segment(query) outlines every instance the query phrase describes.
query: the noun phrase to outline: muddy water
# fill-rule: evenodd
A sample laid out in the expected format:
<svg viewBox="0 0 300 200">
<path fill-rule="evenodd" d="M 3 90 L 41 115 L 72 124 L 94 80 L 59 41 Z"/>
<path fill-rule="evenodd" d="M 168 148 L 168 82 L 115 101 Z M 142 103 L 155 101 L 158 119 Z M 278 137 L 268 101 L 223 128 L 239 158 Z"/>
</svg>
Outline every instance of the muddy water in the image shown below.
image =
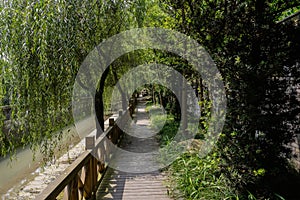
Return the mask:
<svg viewBox="0 0 300 200">
<path fill-rule="evenodd" d="M 34 162 L 33 157 L 33 152 L 29 149 L 31 148 L 26 148 L 18 151 L 16 155 L 12 160 L 8 157 L 0 159 L 0 193 L 1 197 L 4 194 L 11 188 L 16 184 L 26 180 L 26 178 L 28 179 L 39 165 L 39 161 L 42 157 L 40 155 L 36 155 L 36 158 Z"/>
<path fill-rule="evenodd" d="M 28 147 L 24 149 L 20 149 L 12 160 L 8 157 L 4 158 L 0 158 L 0 199 L 5 199 L 4 195 L 14 190 L 18 190 L 18 187 L 25 182 L 31 180 L 38 171 L 41 163 L 42 157 L 39 153 L 35 155 L 35 160 L 33 160 L 33 152 Z M 56 153 L 57 157 L 61 155 L 74 145 L 80 141 L 80 138 L 74 126 L 71 126 L 66 128 L 63 132 L 63 137 L 60 144 L 58 148 L 60 151 Z M 79 127 L 85 130 L 83 131 L 91 132 L 94 128 L 96 124 L 91 124 L 89 119 L 87 119 L 82 121 L 82 126 Z"/>
</svg>

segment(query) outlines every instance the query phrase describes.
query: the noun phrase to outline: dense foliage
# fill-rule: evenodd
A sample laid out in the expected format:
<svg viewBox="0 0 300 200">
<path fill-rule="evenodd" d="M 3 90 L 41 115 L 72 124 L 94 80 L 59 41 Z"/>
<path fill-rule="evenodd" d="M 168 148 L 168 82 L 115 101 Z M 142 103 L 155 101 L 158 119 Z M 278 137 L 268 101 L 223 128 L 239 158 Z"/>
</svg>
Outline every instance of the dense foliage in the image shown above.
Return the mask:
<svg viewBox="0 0 300 200">
<path fill-rule="evenodd" d="M 284 23 L 277 23 L 283 12 L 299 5 L 299 1 L 216 1 L 172 1 L 164 0 L 163 4 L 167 12 L 176 19 L 177 29 L 193 37 L 206 47 L 213 58 L 222 74 L 226 87 L 228 105 L 226 122 L 219 145 L 221 156 L 226 162 L 225 168 L 234 168 L 242 177 L 241 181 L 236 184 L 237 188 L 262 191 L 257 194 L 269 196 L 264 193 L 270 180 L 281 173 L 287 165 L 286 158 L 292 156 L 286 145 L 293 140 L 293 136 L 299 129 L 299 102 L 296 95 L 295 86 L 299 84 L 300 73 L 299 68 L 299 31 L 299 26 L 292 21 Z M 266 183 L 261 176 L 269 178 Z M 258 182 L 263 183 L 257 188 Z M 234 183 L 235 177 L 231 177 Z"/>
<path fill-rule="evenodd" d="M 286 16 L 299 10 L 300 1 L 264 0 L 229 1 L 225 0 L 125 0 L 106 1 L 102 0 L 88 0 L 78 1 L 62 0 L 58 1 L 16 0 L 9 0 L 0 2 L 0 52 L 0 91 L 1 105 L 11 105 L 10 123 L 11 127 L 8 132 L 0 128 L 0 156 L 14 152 L 18 146 L 30 145 L 34 148 L 40 146 L 43 153 L 49 156 L 56 140 L 60 139 L 61 134 L 52 134 L 72 122 L 71 104 L 72 88 L 78 69 L 89 52 L 102 41 L 111 36 L 128 29 L 148 26 L 175 29 L 197 40 L 211 55 L 222 75 L 226 91 L 228 107 L 226 123 L 218 145 L 212 154 L 202 160 L 195 153 L 182 155 L 171 167 L 179 182 L 179 188 L 184 190 L 185 197 L 196 199 L 207 185 L 211 186 L 206 198 L 215 198 L 212 193 L 217 193 L 226 198 L 235 198 L 238 193 L 249 197 L 249 191 L 262 198 L 272 198 L 276 196 L 268 181 L 286 170 L 288 165 L 286 161 L 291 155 L 286 145 L 293 140 L 293 136 L 299 129 L 299 102 L 296 96 L 296 87 L 299 83 L 300 72 L 299 65 L 300 55 L 300 27 L 296 20 L 280 21 Z M 166 64 L 183 74 L 195 90 L 202 111 L 201 130 L 197 137 L 201 139 L 207 127 L 205 117 L 209 117 L 209 97 L 206 84 L 187 62 L 176 55 L 154 49 L 137 51 L 122 56 L 111 65 L 100 80 L 95 99 L 98 120 L 103 127 L 104 110 L 109 108 L 110 90 L 126 71 L 141 64 L 154 62 Z M 144 86 L 152 97 L 153 103 L 158 103 L 166 109 L 172 118 L 167 124 L 160 136 L 163 143 L 170 141 L 172 130 L 177 128 L 177 121 L 186 117 L 173 93 L 163 86 L 157 85 Z M 5 115 L 0 112 L 0 127 L 4 126 Z M 180 92 L 180 101 L 187 101 L 186 93 Z M 128 98 L 124 92 L 125 88 L 118 87 L 123 98 Z M 175 87 L 182 88 L 179 81 Z M 221 193 L 226 184 L 226 193 Z M 177 168 L 182 165 L 186 165 L 184 169 Z M 86 80 L 82 80 L 83 88 Z M 122 105 L 123 110 L 128 105 Z M 214 180 L 220 185 L 214 185 Z M 165 78 L 170 75 L 166 72 Z"/>
<path fill-rule="evenodd" d="M 10 115 L 11 127 L 9 132 L 0 132 L 0 155 L 14 152 L 17 146 L 29 145 L 33 147 L 40 146 L 43 153 L 47 156 L 55 144 L 51 142 L 53 138 L 60 139 L 60 134 L 52 134 L 72 122 L 71 104 L 72 90 L 77 71 L 84 59 L 91 50 L 103 40 L 123 30 L 138 26 L 139 21 L 143 16 L 143 1 L 70 1 L 66 0 L 60 1 L 38 1 L 30 0 L 16 1 L 12 0 L 0 2 L 0 12 L 1 18 L 0 27 L 1 43 L 0 41 L 1 57 L 1 92 L 2 104 L 9 104 L 12 110 Z"/>
</svg>

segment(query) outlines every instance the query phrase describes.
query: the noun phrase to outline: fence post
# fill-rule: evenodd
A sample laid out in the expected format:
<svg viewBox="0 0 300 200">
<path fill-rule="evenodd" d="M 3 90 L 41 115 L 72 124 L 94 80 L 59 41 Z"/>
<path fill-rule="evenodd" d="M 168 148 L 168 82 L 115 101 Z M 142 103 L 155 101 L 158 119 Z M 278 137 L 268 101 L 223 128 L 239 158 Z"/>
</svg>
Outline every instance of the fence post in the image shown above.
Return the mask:
<svg viewBox="0 0 300 200">
<path fill-rule="evenodd" d="M 119 128 L 122 127 L 124 128 L 125 124 L 124 122 L 125 116 L 123 116 L 123 110 L 119 110 L 119 119 L 118 123 L 119 127 L 118 127 L 119 139 L 121 134 L 122 135 L 124 133 L 122 129 L 123 128 Z"/>
<path fill-rule="evenodd" d="M 77 200 L 79 199 L 78 188 L 78 177 L 76 176 L 67 186 L 65 189 L 64 194 L 64 199 L 67 200 Z"/>
<path fill-rule="evenodd" d="M 86 147 L 85 148 L 86 150 L 90 150 L 94 148 L 95 146 L 95 136 L 87 136 L 85 139 L 85 145 Z"/>
<path fill-rule="evenodd" d="M 134 107 L 134 99 L 132 98 L 130 98 L 129 103 L 129 112 L 131 117 L 133 117 Z"/>
<path fill-rule="evenodd" d="M 108 140 L 109 138 L 112 142 L 113 140 L 113 131 L 114 119 L 113 118 L 109 118 L 109 127 L 112 127 L 111 131 L 107 134 Z"/>
<path fill-rule="evenodd" d="M 95 193 L 97 182 L 98 177 L 97 166 L 97 158 L 93 157 L 92 157 L 88 163 L 84 167 L 85 178 L 84 183 L 84 187 L 88 187 L 87 191 L 84 192 L 86 198 L 91 198 Z M 86 150 L 91 150 L 95 148 L 95 136 L 89 136 L 85 138 L 86 140 Z"/>
<path fill-rule="evenodd" d="M 114 125 L 114 118 L 109 118 L 109 127 L 115 126 Z"/>
</svg>

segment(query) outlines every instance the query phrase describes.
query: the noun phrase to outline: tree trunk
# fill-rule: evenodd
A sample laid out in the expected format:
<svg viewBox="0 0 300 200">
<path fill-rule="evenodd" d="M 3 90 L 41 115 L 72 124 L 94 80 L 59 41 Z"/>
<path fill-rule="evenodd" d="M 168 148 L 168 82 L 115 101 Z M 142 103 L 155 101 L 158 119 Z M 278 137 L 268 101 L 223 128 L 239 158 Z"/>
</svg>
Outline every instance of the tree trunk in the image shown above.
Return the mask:
<svg viewBox="0 0 300 200">
<path fill-rule="evenodd" d="M 126 98 L 127 100 L 126 95 L 118 81 L 118 79 L 117 75 L 116 70 L 112 70 L 113 72 L 112 71 L 114 78 L 115 83 L 116 81 L 116 85 L 118 89 L 121 94 L 122 100 L 122 110 L 126 110 L 128 105 L 127 106 Z"/>
<path fill-rule="evenodd" d="M 182 103 L 181 108 L 181 115 L 182 125 L 182 129 L 184 132 L 187 128 L 187 93 L 186 88 L 187 90 L 185 79 L 184 81 L 184 76 L 185 72 L 183 72 L 182 81 L 182 91 L 181 98 L 182 102 L 180 103 Z"/>
<path fill-rule="evenodd" d="M 203 97 L 204 94 L 203 89 L 204 91 L 203 84 L 203 80 L 204 79 L 200 78 L 199 83 L 200 94 L 199 99 L 201 103 L 204 99 L 204 95 Z M 201 104 L 200 107 L 200 113 L 201 115 L 202 108 Z"/>
<path fill-rule="evenodd" d="M 159 99 L 161 107 L 163 107 L 162 97 L 161 92 L 160 90 L 159 93 Z"/>
<path fill-rule="evenodd" d="M 110 67 L 108 67 L 103 73 L 98 87 L 96 91 L 95 98 L 95 103 L 96 119 L 94 120 L 97 120 L 96 123 L 96 127 L 97 131 L 96 136 L 97 138 L 103 133 L 104 129 L 104 107 L 103 96 L 105 79 L 107 78 Z M 98 124 L 97 122 L 98 121 Z"/>
<path fill-rule="evenodd" d="M 152 97 L 153 103 L 155 106 L 156 103 L 155 94 L 154 90 L 155 92 L 154 87 L 154 85 L 152 85 Z"/>
</svg>

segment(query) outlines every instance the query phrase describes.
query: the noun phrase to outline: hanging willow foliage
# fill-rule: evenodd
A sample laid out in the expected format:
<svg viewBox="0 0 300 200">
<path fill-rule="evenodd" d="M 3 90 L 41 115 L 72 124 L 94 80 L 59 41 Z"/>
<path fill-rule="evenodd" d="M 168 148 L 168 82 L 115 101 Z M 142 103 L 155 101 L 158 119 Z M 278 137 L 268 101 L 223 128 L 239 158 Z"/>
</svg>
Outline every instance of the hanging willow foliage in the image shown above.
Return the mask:
<svg viewBox="0 0 300 200">
<path fill-rule="evenodd" d="M 43 154 L 50 155 L 53 145 L 53 139 L 60 139 L 61 134 L 53 134 L 72 122 L 71 103 L 72 88 L 76 73 L 87 54 L 104 39 L 118 32 L 131 27 L 133 18 L 129 11 L 134 4 L 130 4 L 121 0 L 117 1 L 85 0 L 81 1 L 63 0 L 52 1 L 48 0 L 41 1 L 33 0 L 9 0 L 0 2 L 0 15 L 1 19 L 0 26 L 1 71 L 0 92 L 1 104 L 8 104 L 3 100 L 8 97 L 11 110 L 11 129 L 7 132 L 0 131 L 0 155 L 5 155 L 15 151 L 17 147 L 30 145 L 34 149 L 39 146 Z M 0 118 L 2 128 L 4 116 L 1 111 Z"/>
</svg>

